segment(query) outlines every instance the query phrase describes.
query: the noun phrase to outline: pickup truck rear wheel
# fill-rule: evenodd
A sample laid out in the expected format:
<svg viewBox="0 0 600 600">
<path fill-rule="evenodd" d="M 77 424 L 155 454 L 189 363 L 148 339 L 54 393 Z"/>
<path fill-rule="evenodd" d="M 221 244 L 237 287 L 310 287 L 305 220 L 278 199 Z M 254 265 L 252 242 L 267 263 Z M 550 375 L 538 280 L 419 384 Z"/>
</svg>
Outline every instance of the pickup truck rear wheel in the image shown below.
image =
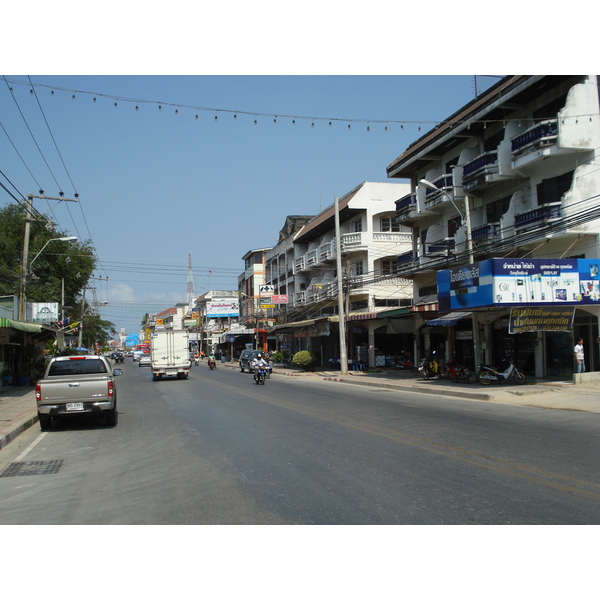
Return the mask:
<svg viewBox="0 0 600 600">
<path fill-rule="evenodd" d="M 39 415 L 39 420 L 40 428 L 42 431 L 46 431 L 50 430 L 51 426 L 51 417 L 48 415 Z"/>
</svg>

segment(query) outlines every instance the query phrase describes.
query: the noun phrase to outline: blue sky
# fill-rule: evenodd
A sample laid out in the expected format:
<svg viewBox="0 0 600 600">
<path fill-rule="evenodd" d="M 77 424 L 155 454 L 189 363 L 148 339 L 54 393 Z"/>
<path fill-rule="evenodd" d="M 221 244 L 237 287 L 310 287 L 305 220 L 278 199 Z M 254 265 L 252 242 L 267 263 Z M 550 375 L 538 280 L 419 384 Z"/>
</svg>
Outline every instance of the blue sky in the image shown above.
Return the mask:
<svg viewBox="0 0 600 600">
<path fill-rule="evenodd" d="M 129 332 L 136 330 L 144 313 L 161 311 L 186 298 L 188 251 L 192 254 L 194 283 L 197 296 L 211 289 L 237 289 L 237 278 L 243 270 L 242 256 L 249 250 L 273 245 L 288 214 L 316 214 L 363 181 L 386 181 L 386 167 L 415 139 L 474 97 L 476 85 L 479 92 L 499 80 L 495 77 L 453 76 L 54 76 L 14 75 L 0 81 L 0 149 L 3 173 L 22 195 L 37 194 L 40 186 L 50 196 L 79 194 L 79 205 L 65 202 L 52 207 L 53 219 L 70 235 L 92 239 L 99 259 L 95 282 L 97 299 L 109 302 L 102 315 Z M 45 200 L 35 200 L 35 208 L 45 213 L 51 206 Z M 3 204 L 14 201 L 3 191 Z"/>
</svg>

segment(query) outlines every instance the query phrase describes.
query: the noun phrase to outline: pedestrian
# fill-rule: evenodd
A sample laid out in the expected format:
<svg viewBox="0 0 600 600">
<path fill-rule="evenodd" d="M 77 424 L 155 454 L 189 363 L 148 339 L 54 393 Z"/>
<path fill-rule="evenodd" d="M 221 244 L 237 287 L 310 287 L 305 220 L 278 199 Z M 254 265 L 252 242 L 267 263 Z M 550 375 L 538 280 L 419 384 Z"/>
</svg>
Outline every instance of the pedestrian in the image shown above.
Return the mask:
<svg viewBox="0 0 600 600">
<path fill-rule="evenodd" d="M 575 373 L 585 373 L 584 352 L 584 348 L 583 346 L 584 342 L 583 338 L 579 338 L 574 348 L 575 369 Z"/>
</svg>

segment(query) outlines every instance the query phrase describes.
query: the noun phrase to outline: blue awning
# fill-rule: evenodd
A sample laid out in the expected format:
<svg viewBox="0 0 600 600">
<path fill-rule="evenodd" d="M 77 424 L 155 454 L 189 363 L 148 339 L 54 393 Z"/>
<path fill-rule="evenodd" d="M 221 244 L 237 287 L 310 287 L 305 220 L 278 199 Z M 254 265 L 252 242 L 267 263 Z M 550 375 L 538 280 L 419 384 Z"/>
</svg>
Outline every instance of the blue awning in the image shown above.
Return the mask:
<svg viewBox="0 0 600 600">
<path fill-rule="evenodd" d="M 470 312 L 451 312 L 444 316 L 439 317 L 431 320 L 426 321 L 426 325 L 433 326 L 455 326 L 459 320 L 470 317 L 472 313 Z"/>
</svg>

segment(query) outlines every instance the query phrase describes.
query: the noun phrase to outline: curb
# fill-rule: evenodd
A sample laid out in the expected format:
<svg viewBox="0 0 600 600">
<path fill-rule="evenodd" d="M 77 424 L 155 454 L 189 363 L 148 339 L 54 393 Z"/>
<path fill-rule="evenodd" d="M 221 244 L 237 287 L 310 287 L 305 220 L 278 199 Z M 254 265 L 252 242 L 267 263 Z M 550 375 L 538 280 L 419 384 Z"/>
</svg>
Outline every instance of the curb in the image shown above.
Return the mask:
<svg viewBox="0 0 600 600">
<path fill-rule="evenodd" d="M 354 379 L 346 379 L 342 377 L 325 377 L 324 380 L 359 385 L 383 388 L 398 391 L 406 391 L 420 393 L 434 394 L 437 392 L 432 389 L 426 389 L 419 387 L 409 385 L 401 386 L 372 381 L 362 381 Z M 490 401 L 494 400 L 494 395 L 490 394 L 474 392 L 470 392 L 463 389 L 459 390 L 451 390 L 444 388 L 438 391 L 439 395 L 449 396 L 463 398 L 471 398 L 477 400 Z"/>
<path fill-rule="evenodd" d="M 4 449 L 6 446 L 22 433 L 31 427 L 38 422 L 38 417 L 37 412 L 36 414 L 25 417 L 18 421 L 12 430 L 0 437 L 0 450 Z"/>
</svg>

